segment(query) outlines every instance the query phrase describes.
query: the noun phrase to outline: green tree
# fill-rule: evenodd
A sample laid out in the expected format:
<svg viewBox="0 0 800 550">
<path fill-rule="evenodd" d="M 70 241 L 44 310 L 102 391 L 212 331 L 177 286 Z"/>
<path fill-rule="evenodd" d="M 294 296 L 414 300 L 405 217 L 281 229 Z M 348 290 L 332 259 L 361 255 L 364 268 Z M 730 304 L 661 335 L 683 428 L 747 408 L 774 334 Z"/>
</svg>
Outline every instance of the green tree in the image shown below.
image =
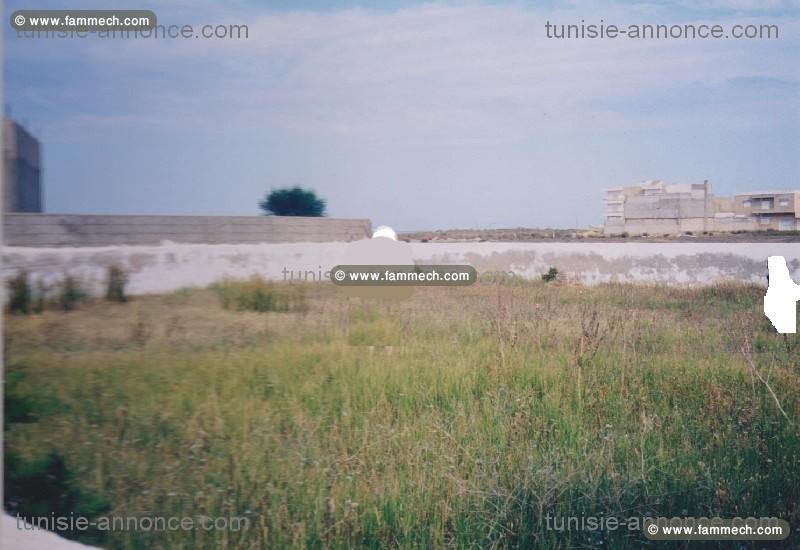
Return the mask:
<svg viewBox="0 0 800 550">
<path fill-rule="evenodd" d="M 308 190 L 296 186 L 292 188 L 284 188 L 272 190 L 263 201 L 260 202 L 259 206 L 265 213 L 278 216 L 300 216 L 319 217 L 325 215 L 325 201 L 317 197 L 314 191 Z"/>
</svg>

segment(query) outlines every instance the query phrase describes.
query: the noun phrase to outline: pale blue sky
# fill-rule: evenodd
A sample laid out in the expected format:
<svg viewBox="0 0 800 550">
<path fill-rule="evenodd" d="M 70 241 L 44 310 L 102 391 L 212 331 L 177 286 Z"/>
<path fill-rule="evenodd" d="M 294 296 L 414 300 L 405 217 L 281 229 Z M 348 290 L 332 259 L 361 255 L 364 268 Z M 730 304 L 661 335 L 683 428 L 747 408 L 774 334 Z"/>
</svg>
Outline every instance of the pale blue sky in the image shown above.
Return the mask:
<svg viewBox="0 0 800 550">
<path fill-rule="evenodd" d="M 19 38 L 6 26 L 5 99 L 14 117 L 25 122 L 43 141 L 46 209 L 55 212 L 258 214 L 258 202 L 269 188 L 297 184 L 314 189 L 327 200 L 331 216 L 367 217 L 399 229 L 583 225 L 602 222 L 602 188 L 653 178 L 675 181 L 711 181 L 718 195 L 758 188 L 799 188 L 800 48 L 797 2 L 734 0 L 668 2 L 392 2 L 297 1 L 213 3 L 178 1 L 137 3 L 156 12 L 161 24 L 247 23 L 249 40 L 36 40 Z M 777 40 L 547 40 L 543 23 L 579 23 L 592 23 L 752 23 L 778 24 L 782 36 Z M 6 3 L 5 21 L 16 8 L 64 8 L 61 2 L 11 2 Z M 65 6 L 92 8 L 97 4 L 70 1 Z"/>
</svg>

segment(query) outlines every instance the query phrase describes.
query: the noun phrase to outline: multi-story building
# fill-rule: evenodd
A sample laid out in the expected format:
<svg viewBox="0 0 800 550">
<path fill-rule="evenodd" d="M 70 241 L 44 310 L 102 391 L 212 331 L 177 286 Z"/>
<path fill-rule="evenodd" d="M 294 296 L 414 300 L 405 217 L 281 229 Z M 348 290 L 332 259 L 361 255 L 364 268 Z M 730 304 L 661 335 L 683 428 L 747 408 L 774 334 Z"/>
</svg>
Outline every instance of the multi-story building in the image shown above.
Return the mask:
<svg viewBox="0 0 800 550">
<path fill-rule="evenodd" d="M 730 205 L 725 199 L 721 199 L 735 215 L 748 217 L 760 229 L 787 230 L 796 230 L 800 228 L 800 191 L 767 191 L 763 192 L 755 192 L 743 193 L 735 195 Z"/>
<path fill-rule="evenodd" d="M 22 126 L 10 118 L 4 118 L 2 130 L 3 146 L 3 212 L 42 212 L 43 208 L 41 181 L 40 146 L 39 141 L 35 138 Z"/>
<path fill-rule="evenodd" d="M 708 181 L 698 184 L 677 184 L 667 185 L 658 180 L 649 180 L 633 186 L 608 188 L 605 195 L 605 220 L 604 233 L 609 234 L 676 234 L 680 233 L 773 230 L 800 230 L 800 191 L 788 191 L 744 193 L 731 197 L 715 197 Z"/>
</svg>

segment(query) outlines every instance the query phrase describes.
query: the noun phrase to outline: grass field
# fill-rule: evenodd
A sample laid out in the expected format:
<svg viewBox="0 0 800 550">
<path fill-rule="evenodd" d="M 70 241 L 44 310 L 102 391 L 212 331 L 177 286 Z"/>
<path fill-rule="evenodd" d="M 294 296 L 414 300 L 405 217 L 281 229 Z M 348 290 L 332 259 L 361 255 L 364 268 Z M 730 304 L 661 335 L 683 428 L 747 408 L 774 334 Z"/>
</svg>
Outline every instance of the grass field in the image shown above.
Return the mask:
<svg viewBox="0 0 800 550">
<path fill-rule="evenodd" d="M 433 547 L 638 548 L 645 540 L 637 529 L 567 529 L 567 518 L 669 516 L 778 516 L 800 526 L 800 338 L 776 335 L 762 314 L 762 288 L 724 285 L 695 290 L 621 285 L 582 286 L 508 281 L 471 287 L 418 289 L 409 301 L 391 304 L 354 303 L 326 284 L 291 289 L 293 305 L 302 294 L 302 307 L 262 312 L 222 305 L 247 301 L 212 289 L 136 298 L 122 305 L 90 300 L 74 311 L 6 316 L 6 477 L 16 481 L 11 505 L 23 510 L 79 509 L 95 515 L 248 517 L 248 530 L 83 533 L 82 539 L 118 548 Z M 61 477 L 48 503 L 35 502 L 29 486 L 50 488 Z M 796 532 L 784 547 L 800 545 Z"/>
</svg>

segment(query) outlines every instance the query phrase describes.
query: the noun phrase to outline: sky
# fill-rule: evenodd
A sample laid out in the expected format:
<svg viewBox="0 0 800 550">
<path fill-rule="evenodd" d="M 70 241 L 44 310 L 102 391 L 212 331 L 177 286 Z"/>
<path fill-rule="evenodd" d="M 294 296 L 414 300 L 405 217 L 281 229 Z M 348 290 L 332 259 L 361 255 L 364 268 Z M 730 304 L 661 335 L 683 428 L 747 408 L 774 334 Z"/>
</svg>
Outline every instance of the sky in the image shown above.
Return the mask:
<svg viewBox="0 0 800 550">
<path fill-rule="evenodd" d="M 258 215 L 258 203 L 270 189 L 298 185 L 312 189 L 327 202 L 330 217 L 364 217 L 400 230 L 451 228 L 572 227 L 603 223 L 603 188 L 659 178 L 669 183 L 710 181 L 718 196 L 757 189 L 800 189 L 800 17 L 799 1 L 728 0 L 663 2 L 505 2 L 317 1 L 225 2 L 171 0 L 120 4 L 120 8 L 152 9 L 161 25 L 248 25 L 248 39 L 40 39 L 19 37 L 8 25 L 4 31 L 4 87 L 6 110 L 42 141 L 45 210 L 68 213 L 216 214 Z M 653 24 L 777 24 L 781 36 L 775 40 L 697 39 L 553 39 L 546 36 L 545 24 L 601 24 Z M 16 9 L 92 9 L 92 2 L 11 2 L 5 4 L 5 22 Z"/>
</svg>

